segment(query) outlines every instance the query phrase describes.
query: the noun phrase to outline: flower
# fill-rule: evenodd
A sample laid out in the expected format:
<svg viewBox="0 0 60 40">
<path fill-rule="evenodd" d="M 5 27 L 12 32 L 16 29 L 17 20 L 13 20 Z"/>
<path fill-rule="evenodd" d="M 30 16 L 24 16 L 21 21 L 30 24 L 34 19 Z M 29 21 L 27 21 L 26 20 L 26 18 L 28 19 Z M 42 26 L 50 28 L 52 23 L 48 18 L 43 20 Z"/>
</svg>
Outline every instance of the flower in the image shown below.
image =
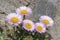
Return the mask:
<svg viewBox="0 0 60 40">
<path fill-rule="evenodd" d="M 42 23 L 36 23 L 35 26 L 35 30 L 40 33 L 45 33 L 46 31 L 45 25 Z"/>
<path fill-rule="evenodd" d="M 39 21 L 43 23 L 48 27 L 49 26 L 53 26 L 54 22 L 53 19 L 48 16 L 41 16 L 39 20 L 41 20 Z"/>
<path fill-rule="evenodd" d="M 34 28 L 34 24 L 31 20 L 27 20 L 27 19 L 23 21 L 23 28 L 28 31 L 33 31 L 35 27 Z"/>
<path fill-rule="evenodd" d="M 21 8 L 17 8 L 16 13 L 22 15 L 27 15 L 32 13 L 32 9 L 28 7 L 24 6 L 19 7 Z"/>
<path fill-rule="evenodd" d="M 9 24 L 13 25 L 17 25 L 16 26 L 22 22 L 22 16 L 14 13 L 11 13 L 7 15 L 6 20 Z"/>
</svg>

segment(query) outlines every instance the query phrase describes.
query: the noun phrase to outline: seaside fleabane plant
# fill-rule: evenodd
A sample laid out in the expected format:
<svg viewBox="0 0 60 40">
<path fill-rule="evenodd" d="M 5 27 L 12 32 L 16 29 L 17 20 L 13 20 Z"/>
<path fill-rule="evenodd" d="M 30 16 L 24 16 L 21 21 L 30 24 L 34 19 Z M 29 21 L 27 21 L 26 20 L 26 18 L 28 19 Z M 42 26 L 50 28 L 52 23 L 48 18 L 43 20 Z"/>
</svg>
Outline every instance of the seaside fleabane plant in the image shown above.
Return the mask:
<svg viewBox="0 0 60 40">
<path fill-rule="evenodd" d="M 40 22 L 41 22 L 47 26 L 48 27 L 49 26 L 53 26 L 54 22 L 52 18 L 48 16 L 44 16 L 46 15 L 42 16 L 39 18 Z"/>
<path fill-rule="evenodd" d="M 34 31 L 35 28 L 34 23 L 33 21 L 26 19 L 23 21 L 23 28 L 28 31 L 32 31 L 30 32 Z"/>
<path fill-rule="evenodd" d="M 35 24 L 32 20 L 26 19 L 25 20 L 25 16 L 29 16 L 32 12 L 32 9 L 28 7 L 24 6 L 20 6 L 22 7 L 17 8 L 16 13 L 11 13 L 6 16 L 6 20 L 9 24 L 14 25 L 13 30 L 14 28 L 14 33 L 13 34 L 9 32 L 10 39 L 11 37 L 12 39 L 13 40 L 25 40 L 25 38 L 28 40 L 29 40 L 29 36 L 30 37 L 34 38 L 31 40 L 44 40 L 45 38 L 45 34 L 48 35 L 47 30 L 48 26 L 53 26 L 54 22 L 53 19 L 48 16 L 44 15 L 39 18 L 40 21 L 36 23 Z M 15 26 L 16 26 L 16 27 L 15 28 Z M 46 27 L 47 27 L 47 28 L 46 29 Z M 15 29 L 16 29 L 16 30 L 15 31 Z M 9 30 L 8 29 L 8 31 L 9 31 Z M 8 34 L 7 33 L 7 35 L 8 35 Z M 11 34 L 13 35 L 10 35 Z M 48 37 L 47 36 L 47 38 L 48 38 Z"/>
<path fill-rule="evenodd" d="M 9 24 L 13 25 L 18 26 L 18 23 L 19 25 L 22 21 L 22 16 L 15 13 L 11 13 L 6 16 L 6 20 Z"/>
<path fill-rule="evenodd" d="M 35 30 L 40 33 L 45 33 L 46 32 L 46 28 L 44 24 L 42 23 L 36 23 L 35 26 Z"/>
<path fill-rule="evenodd" d="M 30 15 L 32 13 L 32 9 L 31 8 L 24 6 L 20 6 L 22 7 L 17 8 L 16 13 L 20 15 Z"/>
</svg>

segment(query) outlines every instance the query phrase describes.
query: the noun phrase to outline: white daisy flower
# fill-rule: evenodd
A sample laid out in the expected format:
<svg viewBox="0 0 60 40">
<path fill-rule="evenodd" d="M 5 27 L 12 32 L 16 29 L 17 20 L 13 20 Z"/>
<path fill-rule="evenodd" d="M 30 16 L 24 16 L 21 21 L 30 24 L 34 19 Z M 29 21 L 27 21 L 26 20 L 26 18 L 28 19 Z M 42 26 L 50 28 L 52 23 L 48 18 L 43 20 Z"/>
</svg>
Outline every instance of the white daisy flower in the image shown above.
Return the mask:
<svg viewBox="0 0 60 40">
<path fill-rule="evenodd" d="M 48 16 L 41 16 L 39 20 L 41 20 L 39 21 L 43 23 L 48 27 L 49 26 L 53 26 L 54 22 L 53 19 Z"/>
<path fill-rule="evenodd" d="M 13 25 L 17 25 L 16 26 L 22 22 L 22 16 L 15 13 L 11 13 L 7 15 L 6 20 L 9 24 Z"/>
<path fill-rule="evenodd" d="M 35 26 L 35 30 L 40 33 L 45 33 L 46 31 L 45 25 L 42 23 L 36 23 Z"/>
<path fill-rule="evenodd" d="M 32 31 L 30 32 L 34 31 L 35 27 L 34 28 L 34 23 L 30 20 L 24 20 L 23 23 L 23 28 L 28 31 Z"/>
<path fill-rule="evenodd" d="M 32 13 L 32 9 L 28 7 L 24 6 L 19 7 L 21 8 L 17 8 L 16 13 L 22 15 L 30 15 Z"/>
</svg>

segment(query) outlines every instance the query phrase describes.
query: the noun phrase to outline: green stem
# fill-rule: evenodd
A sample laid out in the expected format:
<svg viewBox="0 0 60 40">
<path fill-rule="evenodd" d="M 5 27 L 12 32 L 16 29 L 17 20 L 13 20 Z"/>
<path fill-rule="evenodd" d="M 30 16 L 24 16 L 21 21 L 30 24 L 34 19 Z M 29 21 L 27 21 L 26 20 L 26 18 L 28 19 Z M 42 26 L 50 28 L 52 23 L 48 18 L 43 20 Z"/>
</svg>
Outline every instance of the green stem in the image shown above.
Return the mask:
<svg viewBox="0 0 60 40">
<path fill-rule="evenodd" d="M 25 18 L 25 14 L 23 17 L 23 21 Z"/>
</svg>

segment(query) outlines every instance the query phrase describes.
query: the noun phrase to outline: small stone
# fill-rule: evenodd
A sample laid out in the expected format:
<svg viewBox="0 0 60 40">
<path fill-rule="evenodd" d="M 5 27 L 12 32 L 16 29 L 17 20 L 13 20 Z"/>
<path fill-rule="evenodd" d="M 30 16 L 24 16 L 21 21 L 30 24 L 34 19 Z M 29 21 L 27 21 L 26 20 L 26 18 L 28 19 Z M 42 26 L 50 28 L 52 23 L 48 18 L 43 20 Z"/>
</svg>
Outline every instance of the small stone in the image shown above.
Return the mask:
<svg viewBox="0 0 60 40">
<path fill-rule="evenodd" d="M 27 35 L 26 40 L 33 40 L 32 36 L 28 36 Z"/>
</svg>

